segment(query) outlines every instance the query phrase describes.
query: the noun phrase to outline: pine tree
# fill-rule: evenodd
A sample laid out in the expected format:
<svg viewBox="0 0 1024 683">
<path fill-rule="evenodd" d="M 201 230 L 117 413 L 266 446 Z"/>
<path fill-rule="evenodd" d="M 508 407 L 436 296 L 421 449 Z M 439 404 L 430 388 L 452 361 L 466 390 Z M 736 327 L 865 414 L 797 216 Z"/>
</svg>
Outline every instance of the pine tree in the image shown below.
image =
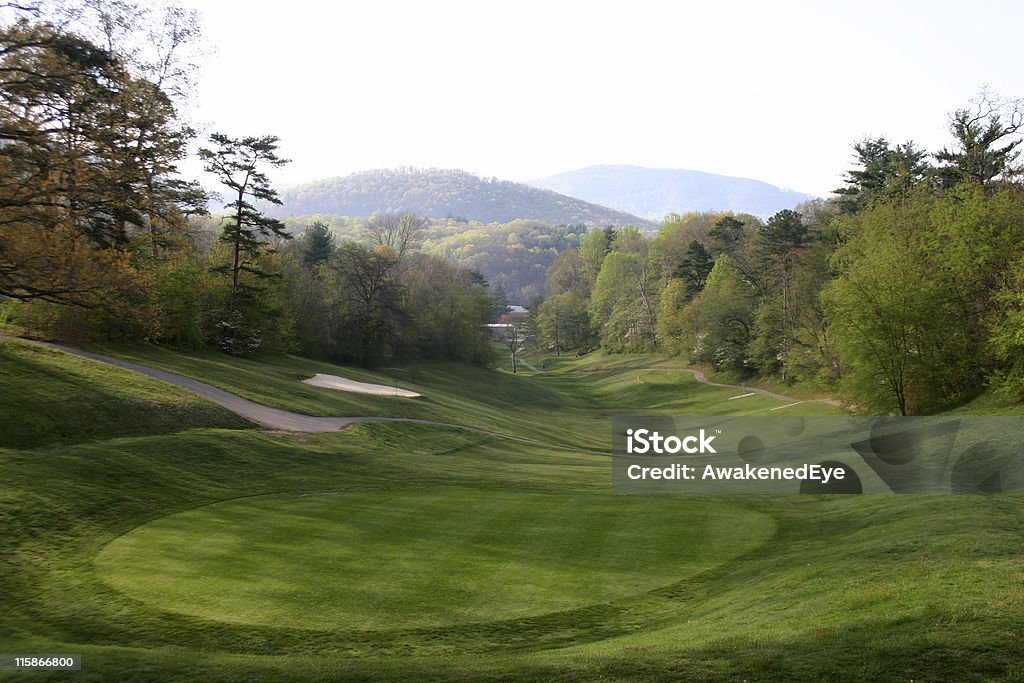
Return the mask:
<svg viewBox="0 0 1024 683">
<path fill-rule="evenodd" d="M 282 203 L 262 169 L 267 166 L 279 167 L 289 162 L 276 155 L 279 138 L 272 136 L 232 138 L 220 133 L 214 133 L 209 137 L 217 149 L 200 149 L 199 156 L 205 163 L 205 170 L 216 175 L 231 191 L 234 198 L 224 207 L 231 210 L 231 215 L 226 219 L 221 241 L 231 246 L 233 259 L 230 269 L 232 282 L 232 294 L 238 293 L 241 285 L 240 273 L 247 272 L 259 277 L 265 275 L 258 267 L 257 258 L 265 245 L 263 238 L 276 237 L 291 239 L 283 223 L 260 213 L 249 200 L 266 202 L 278 205 Z"/>
<path fill-rule="evenodd" d="M 1003 99 L 984 88 L 972 102 L 973 108 L 959 109 L 951 115 L 950 131 L 956 139 L 953 149 L 945 148 L 934 155 L 942 165 L 940 169 L 940 177 L 948 187 L 962 181 L 974 182 L 986 187 L 998 180 L 1012 180 L 1020 176 L 1022 170 L 1017 162 L 1022 150 L 1018 148 L 1024 140 L 1021 136 L 1024 125 L 1024 101 L 1017 99 Z"/>
<path fill-rule="evenodd" d="M 312 267 L 327 260 L 335 250 L 335 241 L 327 225 L 319 220 L 310 224 L 302 236 L 300 242 L 300 250 L 303 262 L 307 266 Z"/>
</svg>

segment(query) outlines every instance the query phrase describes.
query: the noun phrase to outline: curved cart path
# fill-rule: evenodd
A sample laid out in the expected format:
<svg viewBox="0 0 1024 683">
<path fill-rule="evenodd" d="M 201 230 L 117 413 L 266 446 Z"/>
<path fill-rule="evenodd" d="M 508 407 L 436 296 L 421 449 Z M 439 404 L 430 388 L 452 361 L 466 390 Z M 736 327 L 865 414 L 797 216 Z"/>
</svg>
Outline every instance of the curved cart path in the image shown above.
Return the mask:
<svg viewBox="0 0 1024 683">
<path fill-rule="evenodd" d="M 334 431 L 359 421 L 378 420 L 388 420 L 386 418 L 315 417 L 262 405 L 189 377 L 109 356 L 49 342 L 19 338 L 7 337 L 123 368 L 179 387 L 201 396 L 267 429 L 298 432 L 325 432 Z"/>
<path fill-rule="evenodd" d="M 266 429 L 280 431 L 310 433 L 315 432 L 334 432 L 356 423 L 385 422 L 397 422 L 427 424 L 464 430 L 524 443 L 562 450 L 587 453 L 604 453 L 600 451 L 553 444 L 533 439 L 459 424 L 421 419 L 360 416 L 338 417 L 317 417 L 262 405 L 189 377 L 114 357 L 53 343 L 0 334 L 0 339 L 29 343 L 126 369 L 182 388 L 205 398 Z M 801 401 L 765 390 L 711 382 L 700 370 L 665 367 L 648 367 L 638 371 L 683 370 L 692 373 L 697 381 L 712 386 L 740 389 L 769 396 L 781 401 Z M 842 406 L 840 402 L 830 399 L 813 399 L 831 405 Z"/>
<path fill-rule="evenodd" d="M 725 387 L 729 389 L 739 389 L 753 393 L 759 393 L 780 400 L 788 400 L 802 403 L 806 401 L 811 402 L 826 403 L 829 405 L 835 405 L 839 408 L 843 408 L 843 401 L 832 398 L 812 398 L 802 399 L 791 396 L 787 396 L 764 389 L 733 384 L 723 384 L 719 382 L 713 382 L 704 374 L 698 370 L 693 370 L 689 368 L 680 368 L 685 372 L 689 373 L 696 381 L 710 386 Z M 645 370 L 666 370 L 662 368 L 645 368 Z"/>
<path fill-rule="evenodd" d="M 711 386 L 723 388 L 738 389 L 751 394 L 755 393 L 767 396 L 777 400 L 794 404 L 809 402 L 817 402 L 843 408 L 845 404 L 838 400 L 829 398 L 800 399 L 776 393 L 768 390 L 740 385 L 722 383 L 709 380 L 703 372 L 697 369 L 681 367 L 663 366 L 652 366 L 644 368 L 630 368 L 630 370 L 638 372 L 661 371 L 676 371 L 687 372 L 693 375 L 696 381 Z M 605 369 L 586 369 L 582 372 L 598 372 L 605 371 Z M 616 368 L 608 368 L 607 371 L 611 371 Z"/>
<path fill-rule="evenodd" d="M 423 419 L 358 416 L 352 417 L 318 417 L 270 407 L 254 402 L 192 378 L 114 357 L 87 351 L 50 342 L 0 335 L 0 339 L 25 342 L 123 368 L 179 387 L 201 396 L 266 429 L 280 431 L 309 433 L 314 432 L 334 432 L 353 424 L 373 422 L 397 422 L 426 424 L 459 429 L 549 448 L 588 453 L 603 452 L 552 444 L 541 441 L 463 425 Z"/>
</svg>

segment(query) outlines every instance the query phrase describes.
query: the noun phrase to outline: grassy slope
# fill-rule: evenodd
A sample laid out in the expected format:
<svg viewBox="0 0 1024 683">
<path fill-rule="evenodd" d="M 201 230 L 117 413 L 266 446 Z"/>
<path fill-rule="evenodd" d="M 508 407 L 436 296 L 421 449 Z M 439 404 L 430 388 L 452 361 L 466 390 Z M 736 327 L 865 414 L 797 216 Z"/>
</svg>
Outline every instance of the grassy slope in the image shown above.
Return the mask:
<svg viewBox="0 0 1024 683">
<path fill-rule="evenodd" d="M 946 412 L 952 415 L 1005 415 L 1021 415 L 1024 411 L 1024 405 L 1019 401 L 1006 394 L 990 389 L 969 402 Z"/>
<path fill-rule="evenodd" d="M 27 447 L 55 442 L 70 442 L 138 434 L 166 433 L 190 427 L 217 427 L 240 428 L 246 425 L 245 421 L 229 412 L 184 390 L 105 364 L 87 363 L 67 354 L 37 346 L 0 339 L 0 444 L 9 447 Z"/>
<path fill-rule="evenodd" d="M 570 355 L 554 356 L 549 354 L 528 356 L 528 360 L 536 366 L 546 371 L 570 368 L 576 371 L 586 371 L 592 367 L 600 369 L 620 369 L 654 367 L 687 367 L 678 360 L 652 354 L 609 356 L 598 352 L 578 359 Z M 942 412 L 949 415 L 1012 416 L 1024 414 L 1024 403 L 1003 392 L 988 389 L 969 402 Z M 821 398 L 842 398 L 837 396 L 831 396 L 812 385 L 799 383 L 791 384 L 769 379 L 755 378 L 746 382 L 746 386 L 765 390 L 792 397 L 802 401 L 811 401 Z M 704 367 L 703 372 L 713 381 L 728 384 L 740 381 L 726 376 L 718 376 L 712 368 Z M 800 414 L 832 414 L 828 412 L 807 412 L 817 410 L 818 406 L 801 405 Z"/>
<path fill-rule="evenodd" d="M 581 522 L 619 499 L 634 507 L 649 499 L 609 496 L 607 463 L 603 457 L 505 442 L 483 435 L 421 425 L 373 424 L 331 434 L 301 436 L 222 428 L 224 415 L 183 421 L 176 432 L 157 413 L 182 398 L 169 389 L 149 399 L 154 434 L 144 436 L 145 420 L 103 441 L 72 405 L 64 406 L 65 421 L 79 426 L 46 440 L 37 432 L 26 449 L 2 436 L 0 454 L 0 593 L 6 601 L 0 623 L 0 649 L 7 652 L 81 652 L 87 664 L 75 680 L 176 679 L 494 678 L 645 679 L 1021 680 L 1024 676 L 1024 570 L 1020 497 L 736 497 L 715 501 L 754 520 L 770 518 L 775 530 L 771 541 L 748 548 L 740 559 L 714 568 L 654 566 L 659 581 L 588 604 L 574 603 L 552 612 L 516 614 L 507 597 L 501 618 L 463 623 L 393 622 L 369 628 L 232 623 L 160 609 L 111 589 L 95 563 L 135 533 L 159 532 L 169 515 L 228 500 L 259 506 L 306 492 L 349 492 L 363 501 L 394 499 L 396 515 L 405 500 L 463 489 L 470 501 L 447 506 L 454 528 L 472 516 L 472 501 L 534 499 L 588 501 Z M 518 407 L 520 424 L 544 415 L 547 423 L 561 424 L 556 398 L 564 394 L 574 431 L 601 424 L 600 414 L 620 406 L 639 411 L 648 400 L 667 411 L 700 408 L 765 411 L 760 398 L 723 402 L 732 392 L 688 384 L 683 377 L 637 382 L 635 370 L 606 373 L 607 364 L 629 365 L 625 360 L 593 358 L 576 367 L 600 370 L 575 378 L 566 369 L 528 378 L 488 375 L 444 366 L 422 369 L 420 386 L 438 397 L 434 406 L 498 423 L 504 399 L 493 395 L 509 386 L 542 402 Z M 94 376 L 101 369 L 85 360 L 35 355 L 42 368 L 4 376 L 6 403 L 30 415 L 33 402 L 70 391 L 60 375 L 70 370 L 90 403 L 119 402 L 139 385 L 136 375 Z M 635 525 L 623 524 L 614 553 L 626 574 L 629 543 L 676 542 L 671 530 L 638 513 Z M 230 379 L 232 361 L 224 359 L 220 382 L 245 384 L 254 394 L 286 372 L 325 371 L 323 366 L 285 358 L 246 380 Z M 489 537 L 467 530 L 456 538 L 465 549 L 532 526 L 514 515 L 496 516 L 506 521 Z M 366 530 L 373 515 L 346 533 L 367 550 L 375 548 Z M 305 400 L 330 410 L 353 398 L 319 394 Z M 727 535 L 744 524 L 742 515 L 717 530 Z M 167 362 L 188 367 L 187 359 L 166 354 Z M 192 367 L 201 378 L 213 357 Z M 440 563 L 473 556 L 461 550 Z M 384 514 L 382 523 L 400 526 L 397 518 Z M 549 601 L 559 592 L 538 585 Z M 460 398 L 451 387 L 466 386 Z"/>
</svg>

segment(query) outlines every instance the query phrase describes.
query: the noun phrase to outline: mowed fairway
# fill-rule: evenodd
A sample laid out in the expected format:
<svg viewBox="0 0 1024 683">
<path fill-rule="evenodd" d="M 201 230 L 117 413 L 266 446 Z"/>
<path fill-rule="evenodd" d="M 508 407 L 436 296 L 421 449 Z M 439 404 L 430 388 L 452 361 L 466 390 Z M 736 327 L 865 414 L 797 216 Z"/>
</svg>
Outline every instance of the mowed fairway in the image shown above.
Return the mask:
<svg viewBox="0 0 1024 683">
<path fill-rule="evenodd" d="M 96 561 L 101 577 L 120 591 L 153 606 L 218 621 L 322 629 L 445 626 L 537 615 L 618 599 L 668 585 L 737 557 L 770 538 L 774 527 L 771 517 L 724 503 L 671 498 L 653 499 L 592 494 L 521 493 L 438 487 L 425 490 L 247 498 L 166 517 L 135 530 L 108 546 Z"/>
<path fill-rule="evenodd" d="M 81 672 L 0 672 L 0 680 L 159 681 L 458 680 L 661 680 L 1024 681 L 1024 501 L 1021 496 L 624 496 L 611 494 L 608 447 L 612 414 L 767 414 L 784 403 L 762 396 L 734 399 L 738 391 L 699 384 L 663 359 L 591 356 L 550 362 L 548 372 L 519 374 L 443 364 L 358 371 L 292 357 L 246 360 L 160 351 L 107 349 L 199 378 L 261 402 L 312 414 L 407 416 L 466 424 L 533 439 L 531 443 L 444 426 L 414 423 L 361 424 L 333 434 L 265 433 L 177 388 L 85 359 L 0 339 L 0 653 L 81 653 Z M 385 384 L 396 380 L 424 397 L 405 399 L 352 395 L 300 384 L 316 371 Z M 820 415 L 837 409 L 809 402 L 781 410 Z"/>
</svg>

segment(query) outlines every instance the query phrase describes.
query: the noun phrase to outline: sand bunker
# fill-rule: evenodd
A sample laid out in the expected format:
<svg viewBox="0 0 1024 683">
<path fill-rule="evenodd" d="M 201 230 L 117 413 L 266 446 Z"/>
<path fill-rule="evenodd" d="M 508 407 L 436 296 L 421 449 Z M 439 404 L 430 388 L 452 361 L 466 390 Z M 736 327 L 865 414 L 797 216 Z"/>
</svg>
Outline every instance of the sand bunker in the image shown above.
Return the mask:
<svg viewBox="0 0 1024 683">
<path fill-rule="evenodd" d="M 415 397 L 421 396 L 421 394 L 391 386 L 361 382 L 327 374 L 317 374 L 311 378 L 302 380 L 306 384 L 343 391 L 386 396 Z"/>
</svg>

